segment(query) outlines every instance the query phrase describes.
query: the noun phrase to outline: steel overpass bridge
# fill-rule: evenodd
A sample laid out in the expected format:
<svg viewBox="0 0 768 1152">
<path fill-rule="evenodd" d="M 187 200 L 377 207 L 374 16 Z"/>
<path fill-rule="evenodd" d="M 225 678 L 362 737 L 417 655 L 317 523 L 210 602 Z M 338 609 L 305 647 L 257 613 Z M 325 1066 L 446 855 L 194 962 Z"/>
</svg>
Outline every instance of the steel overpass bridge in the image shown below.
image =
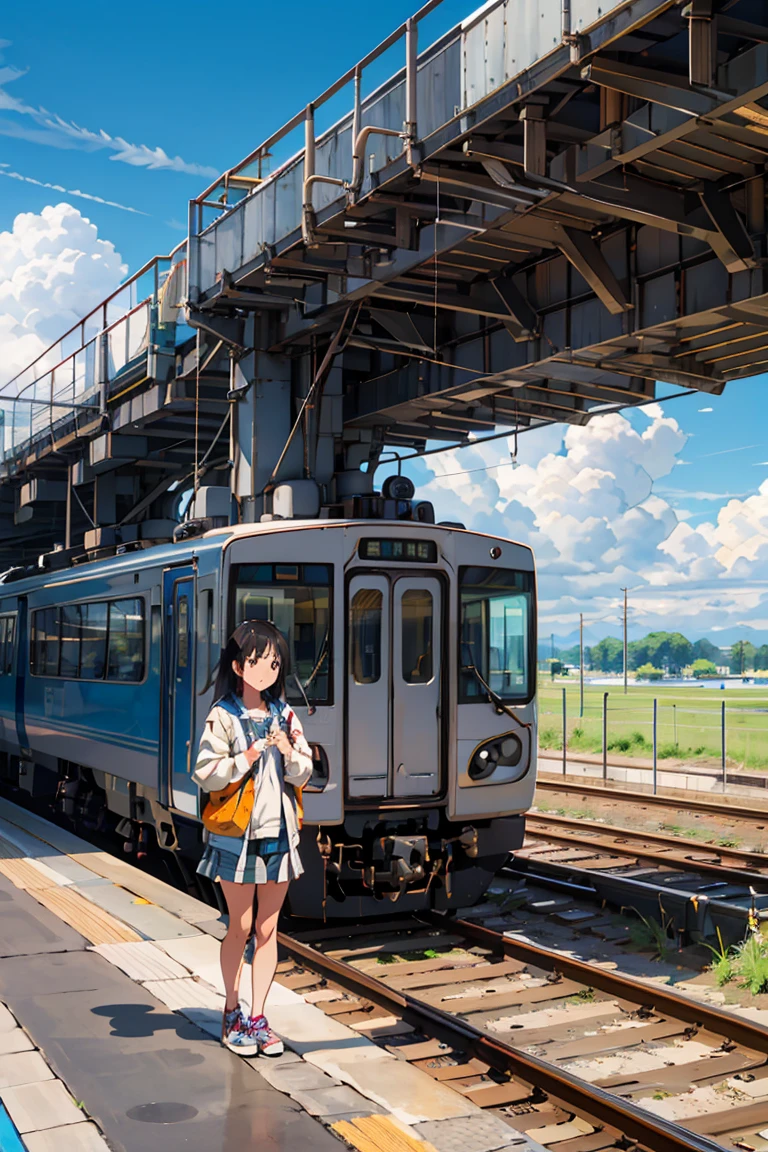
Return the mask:
<svg viewBox="0 0 768 1152">
<path fill-rule="evenodd" d="M 0 391 L 5 427 L 0 482 L 0 560 L 56 564 L 169 537 L 178 521 L 180 498 L 195 488 L 194 514 L 250 521 L 265 515 L 337 515 L 371 490 L 372 468 L 387 449 L 421 450 L 428 440 L 457 445 L 502 427 L 521 430 L 555 420 L 583 424 L 596 414 L 648 401 L 671 385 L 720 394 L 728 381 L 760 373 L 768 363 L 768 285 L 765 222 L 768 149 L 768 23 L 764 0 L 491 0 L 429 46 L 420 32 L 441 1 L 434 0 L 190 204 L 188 238 L 172 255 L 156 259 Z M 371 92 L 366 82 L 384 53 L 400 53 L 401 70 Z M 325 124 L 340 103 L 347 113 Z"/>
</svg>

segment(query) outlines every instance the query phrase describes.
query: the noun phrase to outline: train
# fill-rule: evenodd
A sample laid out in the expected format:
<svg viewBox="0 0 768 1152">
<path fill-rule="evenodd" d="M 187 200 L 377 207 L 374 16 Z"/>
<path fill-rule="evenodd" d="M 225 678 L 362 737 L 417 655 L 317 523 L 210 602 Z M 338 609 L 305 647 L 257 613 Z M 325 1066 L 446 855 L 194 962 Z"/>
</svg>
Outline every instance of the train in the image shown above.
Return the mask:
<svg viewBox="0 0 768 1152">
<path fill-rule="evenodd" d="M 532 803 L 536 771 L 536 598 L 534 557 L 528 546 L 458 526 L 407 519 L 274 519 L 248 525 L 181 524 L 172 541 L 42 570 L 14 569 L 0 576 L 0 782 L 50 806 L 81 829 L 108 828 L 121 836 L 127 851 L 167 850 L 190 879 L 202 850 L 201 795 L 190 777 L 223 646 L 234 627 L 244 619 L 270 619 L 284 633 L 293 659 L 286 697 L 300 718 L 313 751 L 313 775 L 304 792 L 303 876 L 290 887 L 290 910 L 295 916 L 358 919 L 393 911 L 452 910 L 478 902 L 503 860 L 523 842 L 525 812 Z"/>
</svg>

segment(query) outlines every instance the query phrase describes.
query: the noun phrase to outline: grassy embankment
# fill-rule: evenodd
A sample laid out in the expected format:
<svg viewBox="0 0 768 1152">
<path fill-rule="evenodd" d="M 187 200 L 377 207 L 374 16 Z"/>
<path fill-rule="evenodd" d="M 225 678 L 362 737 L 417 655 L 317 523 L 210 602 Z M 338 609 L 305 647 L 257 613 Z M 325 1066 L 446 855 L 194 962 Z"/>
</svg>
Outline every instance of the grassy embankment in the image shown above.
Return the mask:
<svg viewBox="0 0 768 1152">
<path fill-rule="evenodd" d="M 728 689 L 688 686 L 674 687 L 634 686 L 631 682 L 626 697 L 620 678 L 614 686 L 585 686 L 584 716 L 579 718 L 579 678 L 550 680 L 539 677 L 539 744 L 542 749 L 562 750 L 562 688 L 567 692 L 567 749 L 572 752 L 602 753 L 602 709 L 604 692 L 608 690 L 608 751 L 613 757 L 650 759 L 653 751 L 652 736 L 653 698 L 658 699 L 658 758 L 665 760 L 682 760 L 689 764 L 719 765 L 721 756 L 721 703 L 726 701 L 726 751 L 728 765 L 768 770 L 768 693 L 757 689 Z"/>
</svg>

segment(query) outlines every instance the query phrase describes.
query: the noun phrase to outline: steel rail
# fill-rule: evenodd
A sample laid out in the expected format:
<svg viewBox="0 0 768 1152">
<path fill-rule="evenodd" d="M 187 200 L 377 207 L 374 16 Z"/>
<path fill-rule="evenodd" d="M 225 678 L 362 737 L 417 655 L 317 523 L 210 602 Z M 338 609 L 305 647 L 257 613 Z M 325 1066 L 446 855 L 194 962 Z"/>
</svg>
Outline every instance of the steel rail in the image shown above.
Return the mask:
<svg viewBox="0 0 768 1152">
<path fill-rule="evenodd" d="M 660 834 L 648 834 L 618 827 L 609 829 L 600 824 L 528 813 L 526 817 L 526 829 L 530 828 L 532 834 L 543 840 L 574 847 L 600 848 L 606 855 L 629 856 L 691 872 L 710 873 L 736 884 L 762 883 L 768 885 L 768 857 L 755 853 L 721 850 L 714 846 L 694 844 L 679 837 L 665 837 Z M 731 865 L 712 859 L 694 859 L 690 853 L 707 850 L 711 856 L 735 856 L 735 863 Z M 661 845 L 668 845 L 674 852 L 655 851 L 642 846 L 648 841 Z M 551 823 L 561 826 L 562 831 L 536 827 Z M 625 838 L 638 843 L 623 844 L 611 842 Z M 589 861 L 578 861 L 579 866 L 589 870 Z M 537 863 L 540 858 L 525 856 L 530 863 Z M 762 867 L 764 871 L 752 871 L 747 865 Z M 594 831 L 596 836 L 589 835 Z"/>
<path fill-rule="evenodd" d="M 675 835 L 629 828 L 621 825 L 605 824 L 592 820 L 550 814 L 543 811 L 530 812 L 526 813 L 526 827 L 530 821 L 556 824 L 563 828 L 572 828 L 576 831 L 585 830 L 598 832 L 607 836 L 652 842 L 678 849 L 692 851 L 704 851 L 739 862 L 743 865 L 749 864 L 768 870 L 768 853 L 728 847 Z"/>
<path fill-rule="evenodd" d="M 768 1027 L 715 1006 L 695 1000 L 666 986 L 646 983 L 635 977 L 598 967 L 592 963 L 494 930 L 467 920 L 452 919 L 439 912 L 419 913 L 434 925 L 462 934 L 501 955 L 538 966 L 610 995 L 631 1001 L 641 1007 L 665 1013 L 677 1019 L 720 1035 L 726 1039 L 757 1051 L 768 1056 Z"/>
<path fill-rule="evenodd" d="M 538 775 L 536 784 L 537 790 L 574 793 L 611 800 L 650 806 L 680 808 L 681 796 L 664 797 L 648 793 L 619 789 L 614 790 L 598 785 L 586 783 L 561 783 L 554 779 L 545 781 Z M 768 823 L 768 794 L 765 808 L 754 808 L 750 810 L 726 804 L 685 798 L 682 802 L 686 811 L 720 816 L 726 819 L 735 819 L 748 820 L 752 822 L 761 817 Z M 756 803 L 755 799 L 750 797 L 750 803 Z"/>
<path fill-rule="evenodd" d="M 279 944 L 292 956 L 324 976 L 339 982 L 347 989 L 397 1014 L 408 1023 L 429 1031 L 438 1038 L 472 1053 L 498 1072 L 513 1075 L 531 1086 L 570 1105 L 580 1113 L 616 1130 L 654 1152 L 722 1152 L 722 1146 L 706 1137 L 652 1114 L 630 1101 L 621 1098 L 541 1059 L 492 1037 L 466 1021 L 408 994 L 394 990 L 382 981 L 283 933 L 278 933 Z M 445 920 L 447 926 L 463 928 L 464 922 Z"/>
</svg>

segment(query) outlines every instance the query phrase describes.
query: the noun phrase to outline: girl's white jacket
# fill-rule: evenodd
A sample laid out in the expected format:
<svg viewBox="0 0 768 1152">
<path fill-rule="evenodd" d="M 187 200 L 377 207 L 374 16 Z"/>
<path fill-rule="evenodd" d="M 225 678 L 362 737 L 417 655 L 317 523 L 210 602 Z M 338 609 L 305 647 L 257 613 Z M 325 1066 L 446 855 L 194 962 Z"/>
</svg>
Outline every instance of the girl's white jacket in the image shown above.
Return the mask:
<svg viewBox="0 0 768 1152">
<path fill-rule="evenodd" d="M 276 747 L 267 747 L 264 739 L 254 744 L 260 754 L 254 776 L 254 806 L 246 839 L 278 839 L 283 811 L 291 849 L 295 848 L 299 840 L 295 788 L 303 786 L 311 776 L 313 766 L 311 750 L 304 736 L 300 721 L 288 704 L 282 706 L 282 717 L 286 723 L 293 750 L 291 758 L 285 760 Z M 225 698 L 212 708 L 206 720 L 192 777 L 204 791 L 219 791 L 244 777 L 250 767 L 245 755 L 249 742 L 239 712 Z"/>
</svg>

